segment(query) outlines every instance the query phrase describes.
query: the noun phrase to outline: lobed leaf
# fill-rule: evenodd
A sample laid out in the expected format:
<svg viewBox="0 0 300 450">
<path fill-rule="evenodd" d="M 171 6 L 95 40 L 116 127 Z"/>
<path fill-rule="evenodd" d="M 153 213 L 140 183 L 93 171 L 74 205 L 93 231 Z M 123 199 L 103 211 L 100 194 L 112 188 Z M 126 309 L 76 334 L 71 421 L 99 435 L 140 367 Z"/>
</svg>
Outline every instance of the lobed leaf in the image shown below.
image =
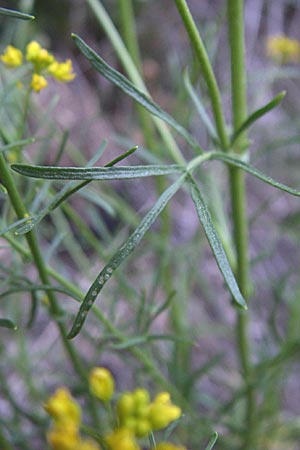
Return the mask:
<svg viewBox="0 0 300 450">
<path fill-rule="evenodd" d="M 210 158 L 210 159 L 221 160 L 228 164 L 239 168 L 254 176 L 264 182 L 276 188 L 295 196 L 300 196 L 300 191 L 294 189 L 273 179 L 254 167 L 244 162 L 237 158 L 224 153 L 218 152 L 212 152 Z"/>
<path fill-rule="evenodd" d="M 203 199 L 200 191 L 194 179 L 189 174 L 188 181 L 192 199 L 195 205 L 198 216 L 203 228 L 219 268 L 230 291 L 235 302 L 242 308 L 247 309 L 246 303 L 240 291 L 224 250 L 221 242 L 218 236 L 214 226 L 208 209 Z"/>
<path fill-rule="evenodd" d="M 153 165 L 106 167 L 87 167 L 83 168 L 75 167 L 65 167 L 39 166 L 34 166 L 19 164 L 14 164 L 10 167 L 18 173 L 30 177 L 47 179 L 70 180 L 104 180 L 129 179 L 153 176 L 169 175 L 181 173 L 183 170 L 182 166 L 178 165 Z"/>
<path fill-rule="evenodd" d="M 150 97 L 140 90 L 130 81 L 123 75 L 110 66 L 90 47 L 76 34 L 72 34 L 72 38 L 74 39 L 76 45 L 83 54 L 90 62 L 95 69 L 103 76 L 117 86 L 124 92 L 155 116 L 158 117 L 173 128 L 194 148 L 198 151 L 202 151 L 198 144 L 194 139 L 192 135 L 171 116 L 157 105 Z"/>
<path fill-rule="evenodd" d="M 185 174 L 163 192 L 155 204 L 146 215 L 143 219 L 140 224 L 101 271 L 90 287 L 81 305 L 78 313 L 72 326 L 71 330 L 68 335 L 68 338 L 74 338 L 80 331 L 83 325 L 87 315 L 94 302 L 108 280 L 109 280 L 113 273 L 135 249 L 151 226 L 155 221 L 169 201 L 182 185 L 186 176 Z"/>
</svg>

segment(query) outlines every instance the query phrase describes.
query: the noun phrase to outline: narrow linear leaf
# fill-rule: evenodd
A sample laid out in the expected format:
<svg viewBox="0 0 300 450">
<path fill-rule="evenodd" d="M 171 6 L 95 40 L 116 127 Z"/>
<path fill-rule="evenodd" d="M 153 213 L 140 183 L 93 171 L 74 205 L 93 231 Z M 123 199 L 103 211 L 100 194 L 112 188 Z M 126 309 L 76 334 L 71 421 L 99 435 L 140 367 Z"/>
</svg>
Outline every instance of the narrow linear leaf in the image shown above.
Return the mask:
<svg viewBox="0 0 300 450">
<path fill-rule="evenodd" d="M 26 326 L 27 329 L 30 329 L 33 325 L 37 316 L 39 302 L 35 291 L 32 291 L 31 294 L 31 305 L 28 320 Z"/>
<path fill-rule="evenodd" d="M 19 140 L 9 144 L 7 144 L 1 147 L 0 150 L 1 153 L 7 151 L 16 147 L 20 147 L 37 142 L 35 138 L 28 138 L 26 139 Z"/>
<path fill-rule="evenodd" d="M 123 342 L 116 344 L 112 344 L 111 347 L 112 348 L 116 350 L 122 350 L 127 349 L 131 347 L 139 345 L 144 344 L 147 342 L 147 336 L 135 336 L 137 337 L 130 338 L 124 342 Z"/>
<path fill-rule="evenodd" d="M 49 213 L 55 209 L 72 195 L 89 184 L 91 180 L 86 180 L 81 183 L 75 184 L 75 182 L 71 181 L 64 186 L 63 188 L 39 214 L 31 218 L 31 229 L 27 226 L 20 225 L 16 230 L 19 235 L 23 235 L 29 231 L 35 226 Z M 110 167 L 127 157 L 137 150 L 138 146 L 134 146 L 134 147 L 123 153 L 113 160 L 111 162 L 107 163 L 105 167 Z M 106 145 L 106 141 L 103 141 L 99 149 L 96 153 L 91 159 L 88 163 L 88 166 L 95 164 L 105 149 Z"/>
<path fill-rule="evenodd" d="M 111 347 L 117 350 L 122 350 L 127 349 L 134 346 L 141 345 L 147 343 L 151 341 L 160 340 L 164 340 L 176 342 L 182 342 L 192 344 L 193 342 L 192 340 L 188 339 L 181 338 L 180 336 L 171 335 L 163 334 L 161 335 L 157 334 L 155 335 L 148 335 L 136 336 L 132 338 L 129 338 L 126 342 L 122 342 L 117 344 L 112 344 L 112 346 Z"/>
<path fill-rule="evenodd" d="M 266 105 L 252 113 L 243 123 L 233 135 L 232 134 L 231 141 L 231 145 L 233 145 L 239 136 L 255 122 L 261 117 L 276 107 L 282 101 L 286 94 L 286 91 L 282 91 L 276 96 L 268 103 Z"/>
<path fill-rule="evenodd" d="M 195 205 L 198 216 L 213 253 L 218 266 L 231 293 L 233 298 L 238 305 L 245 309 L 248 309 L 246 303 L 240 291 L 224 250 L 221 242 L 218 236 L 214 226 L 208 209 L 203 199 L 200 191 L 196 183 L 190 175 L 188 181 L 192 199 Z"/>
<path fill-rule="evenodd" d="M 205 450 L 212 450 L 218 438 L 218 434 L 216 431 L 210 440 Z"/>
<path fill-rule="evenodd" d="M 139 178 L 144 177 L 177 174 L 183 171 L 182 165 L 160 165 L 130 166 L 108 167 L 87 167 L 83 168 L 75 167 L 65 167 L 39 166 L 34 166 L 19 164 L 14 164 L 10 167 L 18 173 L 30 177 L 47 179 L 70 180 L 103 180 L 126 179 Z"/>
<path fill-rule="evenodd" d="M 0 11 L 0 15 L 8 16 L 24 20 L 31 20 L 35 19 L 35 17 L 31 15 L 27 14 L 17 11 L 9 9 L 3 8 L 1 6 Z"/>
<path fill-rule="evenodd" d="M 136 87 L 123 75 L 110 66 L 90 47 L 76 34 L 71 34 L 77 47 L 90 62 L 95 69 L 103 76 L 117 86 L 124 92 L 145 108 L 152 114 L 165 122 L 173 128 L 194 148 L 201 152 L 202 150 L 194 139 L 192 135 L 171 116 L 160 108 L 150 97 Z"/>
<path fill-rule="evenodd" d="M 187 91 L 191 99 L 195 106 L 197 111 L 213 141 L 218 142 L 218 138 L 217 133 L 214 126 L 203 105 L 199 97 L 193 87 L 190 80 L 187 69 L 185 71 L 183 76 L 183 80 Z"/>
<path fill-rule="evenodd" d="M 254 167 L 236 158 L 224 153 L 218 152 L 212 152 L 210 158 L 216 160 L 221 160 L 225 162 L 230 165 L 237 167 L 254 176 L 264 182 L 276 188 L 295 196 L 300 196 L 300 191 L 294 189 L 286 185 L 276 181 L 272 178 L 266 175 Z"/>
<path fill-rule="evenodd" d="M 14 330 L 14 332 L 18 328 L 16 324 L 13 323 L 10 319 L 4 318 L 0 318 L 0 327 L 8 328 Z"/>
<path fill-rule="evenodd" d="M 18 286 L 8 289 L 7 290 L 0 293 L 0 298 L 2 298 L 8 295 L 11 295 L 18 292 L 31 292 L 46 291 L 44 292 L 52 291 L 62 293 L 72 298 L 78 302 L 81 302 L 81 298 L 74 295 L 74 293 L 65 288 L 58 286 L 43 285 L 39 285 L 29 284 L 31 285 Z"/>
<path fill-rule="evenodd" d="M 6 227 L 1 230 L 0 231 L 0 236 L 1 236 L 11 231 L 16 231 L 20 226 L 24 226 L 24 224 L 28 226 L 32 219 L 33 218 L 29 217 L 27 218 L 21 219 Z"/>
<path fill-rule="evenodd" d="M 187 174 L 184 174 L 165 191 L 164 191 L 155 204 L 146 215 L 143 219 L 140 224 L 101 271 L 89 289 L 81 305 L 70 332 L 68 338 L 74 338 L 80 331 L 86 318 L 87 314 L 107 281 L 109 280 L 113 273 L 135 249 L 151 226 L 155 221 L 169 201 L 182 185 Z"/>
</svg>

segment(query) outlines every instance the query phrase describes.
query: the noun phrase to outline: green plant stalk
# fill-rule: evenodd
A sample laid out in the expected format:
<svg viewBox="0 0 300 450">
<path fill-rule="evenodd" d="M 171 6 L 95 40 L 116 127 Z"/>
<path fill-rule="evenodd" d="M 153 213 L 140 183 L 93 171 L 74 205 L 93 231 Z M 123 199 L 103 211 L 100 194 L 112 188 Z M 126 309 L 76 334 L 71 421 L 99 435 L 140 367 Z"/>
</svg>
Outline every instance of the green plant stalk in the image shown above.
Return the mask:
<svg viewBox="0 0 300 450">
<path fill-rule="evenodd" d="M 48 295 L 50 308 L 50 312 L 55 321 L 59 331 L 63 345 L 78 375 L 83 381 L 85 386 L 87 386 L 87 374 L 72 343 L 67 338 L 67 334 L 64 326 L 60 319 L 60 310 L 53 292 L 49 290 Z M 5 159 L 4 155 L 0 152 L 0 163 L 1 183 L 5 186 L 13 207 L 19 219 L 26 217 L 27 212 L 20 196 L 18 192 L 13 178 Z M 43 259 L 34 230 L 25 235 L 32 257 L 42 283 L 48 285 L 50 284 L 46 266 Z M 96 413 L 93 400 L 90 398 L 91 408 L 95 422 L 97 422 Z"/>
<path fill-rule="evenodd" d="M 185 0 L 174 0 L 188 35 L 196 56 L 201 68 L 207 87 L 210 98 L 220 144 L 223 151 L 228 151 L 229 147 L 229 139 L 227 134 L 226 127 L 222 105 L 220 92 L 218 86 L 211 64 L 204 45 L 196 26 L 187 4 Z"/>
<path fill-rule="evenodd" d="M 234 131 L 238 129 L 241 124 L 247 117 L 247 106 L 246 73 L 244 51 L 244 5 L 243 0 L 228 0 L 227 5 L 229 39 L 231 59 L 232 110 L 232 118 Z M 234 236 L 237 258 L 237 265 L 236 276 L 241 292 L 247 300 L 249 294 L 249 266 L 248 243 L 248 224 L 246 208 L 246 198 L 245 175 L 240 169 L 236 168 L 229 168 L 232 211 L 234 230 Z M 251 353 L 248 328 L 248 316 L 246 312 L 237 312 L 236 334 L 237 344 L 241 369 L 247 389 L 246 394 L 246 409 L 244 441 L 242 445 L 243 450 L 249 450 L 255 448 L 255 394 L 253 384 L 251 384 L 252 367 L 251 364 Z M 236 142 L 233 151 L 238 154 L 245 152 L 245 143 L 247 138 L 244 132 Z"/>
<path fill-rule="evenodd" d="M 86 0 L 98 20 L 104 29 L 114 48 L 118 57 L 120 60 L 130 80 L 140 89 L 149 95 L 149 94 L 143 80 L 136 67 L 118 32 L 111 19 L 100 1 L 101 0 Z M 185 162 L 184 158 L 173 137 L 166 124 L 156 117 L 152 117 L 157 129 L 160 134 L 164 144 L 170 155 L 174 161 L 180 164 L 184 164 Z"/>
</svg>

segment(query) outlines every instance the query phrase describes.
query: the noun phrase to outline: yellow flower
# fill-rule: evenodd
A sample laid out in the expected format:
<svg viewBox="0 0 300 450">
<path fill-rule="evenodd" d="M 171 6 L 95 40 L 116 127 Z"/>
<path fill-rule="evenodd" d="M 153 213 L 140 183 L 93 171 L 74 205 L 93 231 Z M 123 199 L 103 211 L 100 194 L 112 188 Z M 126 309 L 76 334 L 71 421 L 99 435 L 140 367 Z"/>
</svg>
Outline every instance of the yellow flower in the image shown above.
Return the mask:
<svg viewBox="0 0 300 450">
<path fill-rule="evenodd" d="M 55 425 L 52 430 L 47 433 L 47 441 L 51 446 L 53 450 L 75 450 L 80 442 L 80 438 L 78 432 L 78 428 L 75 426 L 63 424 L 64 425 Z"/>
<path fill-rule="evenodd" d="M 3 63 L 9 67 L 17 67 L 21 65 L 22 64 L 23 56 L 21 51 L 9 44 L 6 48 L 4 53 L 0 57 Z"/>
<path fill-rule="evenodd" d="M 90 439 L 81 439 L 77 444 L 76 448 L 73 449 L 75 450 L 100 450 L 100 448 L 96 442 Z"/>
<path fill-rule="evenodd" d="M 47 87 L 48 83 L 45 77 L 36 73 L 35 72 L 32 76 L 31 84 L 30 86 L 34 91 L 39 92 L 46 87 Z"/>
<path fill-rule="evenodd" d="M 156 396 L 153 403 L 151 403 L 149 413 L 149 418 L 153 430 L 158 430 L 166 427 L 173 421 L 178 419 L 181 415 L 181 409 L 175 405 L 171 402 L 169 393 L 163 392 Z"/>
<path fill-rule="evenodd" d="M 126 428 L 118 428 L 108 435 L 105 440 L 109 449 L 110 450 L 140 450 L 140 448 L 136 441 L 132 432 Z"/>
<path fill-rule="evenodd" d="M 151 424 L 148 417 L 150 401 L 149 393 L 144 389 L 137 389 L 130 393 L 124 393 L 120 398 L 117 403 L 117 413 L 120 425 L 132 431 L 136 436 L 141 437 L 147 436 L 151 430 Z"/>
<path fill-rule="evenodd" d="M 49 66 L 47 70 L 50 75 L 51 75 L 59 81 L 66 82 L 72 81 L 75 77 L 76 75 L 71 71 L 73 71 L 72 62 L 69 58 L 64 63 L 60 63 L 56 61 L 55 61 Z"/>
<path fill-rule="evenodd" d="M 156 450 L 186 450 L 186 448 L 181 446 L 177 446 L 169 442 L 161 442 L 157 444 L 156 448 Z M 155 450 L 155 449 L 151 449 L 151 450 Z"/>
<path fill-rule="evenodd" d="M 89 380 L 89 385 L 91 393 L 96 397 L 101 400 L 106 402 L 110 400 L 114 392 L 114 380 L 110 372 L 105 368 L 101 367 L 97 367 L 92 369 L 90 373 Z"/>
<path fill-rule="evenodd" d="M 35 71 L 35 72 L 39 72 L 43 69 L 47 68 L 50 65 L 55 61 L 54 56 L 49 53 L 46 49 L 42 48 L 40 44 L 39 43 L 35 41 L 31 41 L 26 47 L 26 60 L 30 62 L 34 65 Z"/>
<path fill-rule="evenodd" d="M 61 388 L 56 391 L 54 395 L 50 397 L 46 403 L 45 402 L 44 408 L 48 414 L 52 417 L 57 424 L 73 427 L 78 427 L 81 421 L 81 411 L 80 407 L 70 394 L 68 390 L 64 388 Z"/>
<path fill-rule="evenodd" d="M 267 54 L 277 62 L 285 64 L 291 62 L 295 62 L 299 61 L 300 57 L 300 42 L 294 39 L 291 39 L 283 35 L 273 36 L 268 38 L 266 44 Z"/>
</svg>

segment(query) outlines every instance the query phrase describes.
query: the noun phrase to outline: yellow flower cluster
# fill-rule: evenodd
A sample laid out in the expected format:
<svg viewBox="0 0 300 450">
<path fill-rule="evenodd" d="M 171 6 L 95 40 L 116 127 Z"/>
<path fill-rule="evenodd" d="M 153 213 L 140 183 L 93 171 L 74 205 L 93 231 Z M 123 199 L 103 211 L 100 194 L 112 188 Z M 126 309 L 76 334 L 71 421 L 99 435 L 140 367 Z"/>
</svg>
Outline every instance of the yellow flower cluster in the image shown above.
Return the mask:
<svg viewBox="0 0 300 450">
<path fill-rule="evenodd" d="M 278 63 L 285 64 L 293 62 L 299 62 L 300 58 L 300 42 L 295 39 L 291 39 L 283 35 L 279 35 L 275 36 L 272 36 L 267 39 L 266 46 L 267 54 Z"/>
<path fill-rule="evenodd" d="M 89 439 L 83 439 L 80 435 L 79 431 L 81 423 L 81 408 L 73 398 L 67 389 L 63 388 L 59 388 L 52 397 L 50 397 L 44 406 L 45 410 L 52 418 L 54 423 L 47 435 L 47 439 L 53 450 L 100 450 L 99 446 L 93 441 Z"/>
<path fill-rule="evenodd" d="M 159 394 L 151 401 L 148 390 L 139 388 L 131 392 L 125 392 L 117 399 L 115 413 L 114 424 L 109 432 L 105 432 L 101 439 L 105 450 L 142 450 L 137 439 L 146 437 L 152 432 L 166 427 L 181 416 L 181 409 L 172 403 L 169 393 L 163 392 Z M 80 437 L 81 413 L 80 407 L 65 388 L 61 388 L 45 403 L 45 409 L 53 420 L 53 425 L 46 437 L 53 450 L 100 450 L 98 444 L 91 440 Z M 110 372 L 102 367 L 96 367 L 91 370 L 89 377 L 90 392 L 98 399 L 105 403 L 110 402 L 114 394 L 114 380 Z M 183 447 L 179 447 L 169 442 L 160 442 L 155 449 L 162 450 L 187 450 Z"/>
<path fill-rule="evenodd" d="M 181 410 L 170 401 L 170 396 L 166 391 L 157 395 L 153 402 L 150 402 L 149 392 L 144 389 L 136 389 L 135 391 L 128 393 L 124 393 L 117 402 L 117 415 L 119 420 L 120 426 L 131 430 L 134 435 L 138 437 L 142 437 L 146 436 L 152 431 L 162 429 L 168 426 L 173 421 L 177 419 L 181 416 Z"/>
<path fill-rule="evenodd" d="M 32 75 L 30 85 L 31 89 L 38 93 L 48 85 L 47 77 L 52 77 L 58 81 L 63 82 L 67 82 L 71 81 L 75 78 L 75 74 L 73 71 L 72 62 L 69 58 L 64 62 L 58 62 L 52 54 L 45 49 L 36 41 L 31 41 L 26 47 L 24 57 L 20 50 L 10 45 L 6 47 L 5 51 L 0 57 L 1 61 L 7 66 L 11 68 L 20 67 L 23 63 L 23 59 L 31 64 L 32 68 Z"/>
</svg>

